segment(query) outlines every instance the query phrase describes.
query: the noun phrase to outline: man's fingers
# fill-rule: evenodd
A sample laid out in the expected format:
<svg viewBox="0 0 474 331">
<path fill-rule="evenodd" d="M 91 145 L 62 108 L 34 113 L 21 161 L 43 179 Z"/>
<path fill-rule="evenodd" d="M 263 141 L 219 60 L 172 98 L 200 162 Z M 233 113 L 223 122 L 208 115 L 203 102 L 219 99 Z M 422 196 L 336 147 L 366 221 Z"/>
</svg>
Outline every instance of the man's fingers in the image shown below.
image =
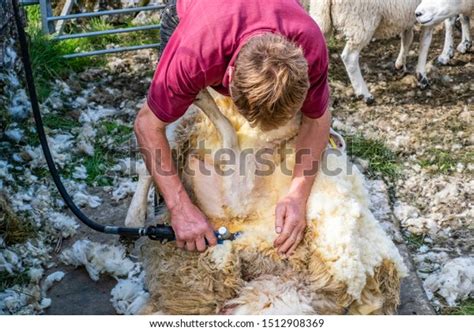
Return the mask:
<svg viewBox="0 0 474 331">
<path fill-rule="evenodd" d="M 285 217 L 285 220 L 281 234 L 278 236 L 274 243 L 275 246 L 277 247 L 283 244 L 291 235 L 293 231 L 294 225 L 288 218 L 289 217 Z"/>
<path fill-rule="evenodd" d="M 276 233 L 280 234 L 282 231 L 284 224 L 284 220 L 286 208 L 284 205 L 277 205 L 275 212 L 275 229 Z"/>
<path fill-rule="evenodd" d="M 205 236 L 206 240 L 209 246 L 215 246 L 217 243 L 217 239 L 213 231 L 211 230 L 205 234 Z"/>
<path fill-rule="evenodd" d="M 195 243 L 196 247 L 199 252 L 202 252 L 206 250 L 206 243 L 203 237 L 202 237 L 198 239 L 197 239 Z"/>
<path fill-rule="evenodd" d="M 176 243 L 177 247 L 181 249 L 184 249 L 185 247 L 185 241 L 181 240 L 177 240 Z"/>
<path fill-rule="evenodd" d="M 294 229 L 294 230 L 289 237 L 284 243 L 282 243 L 278 250 L 278 253 L 282 254 L 286 254 L 287 251 L 292 247 L 296 240 L 298 235 L 297 229 Z"/>
<path fill-rule="evenodd" d="M 186 250 L 192 252 L 190 251 L 194 251 L 196 250 L 196 246 L 194 241 L 187 241 L 186 244 Z"/>
<path fill-rule="evenodd" d="M 295 242 L 286 253 L 286 256 L 291 256 L 302 240 L 303 240 L 304 236 L 304 231 L 302 231 L 298 234 L 297 238 Z"/>
</svg>

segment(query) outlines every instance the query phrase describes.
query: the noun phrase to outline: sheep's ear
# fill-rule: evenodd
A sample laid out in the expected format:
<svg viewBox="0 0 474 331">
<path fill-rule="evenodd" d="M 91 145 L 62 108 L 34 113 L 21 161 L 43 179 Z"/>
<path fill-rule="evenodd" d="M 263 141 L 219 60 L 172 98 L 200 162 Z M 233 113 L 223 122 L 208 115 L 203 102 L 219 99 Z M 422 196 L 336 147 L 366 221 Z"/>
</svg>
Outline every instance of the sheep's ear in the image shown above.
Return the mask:
<svg viewBox="0 0 474 331">
<path fill-rule="evenodd" d="M 140 163 L 137 167 L 137 172 L 139 179 L 137 184 L 137 188 L 132 199 L 125 221 L 125 226 L 130 227 L 141 227 L 145 225 L 147 215 L 148 201 L 148 193 L 151 185 L 153 181 L 151 176 L 149 174 L 144 163 Z"/>
</svg>

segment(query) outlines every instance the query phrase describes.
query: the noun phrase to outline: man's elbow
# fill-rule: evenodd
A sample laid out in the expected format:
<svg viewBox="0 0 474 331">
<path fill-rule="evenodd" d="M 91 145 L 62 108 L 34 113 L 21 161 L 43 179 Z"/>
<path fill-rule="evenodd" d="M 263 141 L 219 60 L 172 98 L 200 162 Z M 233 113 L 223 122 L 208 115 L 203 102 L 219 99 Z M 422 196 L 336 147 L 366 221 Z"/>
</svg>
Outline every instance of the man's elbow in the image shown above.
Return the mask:
<svg viewBox="0 0 474 331">
<path fill-rule="evenodd" d="M 146 103 L 145 104 L 138 113 L 135 120 L 134 125 L 134 131 L 138 139 L 139 138 L 148 135 L 152 134 L 154 132 L 161 135 L 165 135 L 165 131 L 166 129 L 167 123 L 160 120 L 152 111 Z"/>
<path fill-rule="evenodd" d="M 141 108 L 136 117 L 134 124 L 134 131 L 137 136 L 140 136 L 143 132 L 147 131 L 147 127 L 149 124 L 149 118 L 151 111 L 146 103 L 145 104 L 145 105 Z"/>
</svg>

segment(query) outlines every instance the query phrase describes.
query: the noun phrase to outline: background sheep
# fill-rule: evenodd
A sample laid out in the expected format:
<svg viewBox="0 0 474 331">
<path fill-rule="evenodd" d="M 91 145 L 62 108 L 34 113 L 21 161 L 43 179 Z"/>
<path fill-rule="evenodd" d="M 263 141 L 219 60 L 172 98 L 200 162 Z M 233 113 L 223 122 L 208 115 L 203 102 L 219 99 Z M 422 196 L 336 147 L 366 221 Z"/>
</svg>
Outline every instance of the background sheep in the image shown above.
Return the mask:
<svg viewBox="0 0 474 331">
<path fill-rule="evenodd" d="M 474 8 L 474 0 L 422 0 L 421 4 L 417 7 L 416 12 L 417 20 L 424 26 L 433 26 L 445 20 L 445 25 L 446 31 L 445 42 L 442 54 L 438 58 L 438 63 L 443 64 L 447 64 L 454 55 L 454 38 L 453 40 L 454 27 L 457 15 L 460 15 L 460 18 L 462 30 L 462 39 L 457 48 L 458 51 L 463 54 L 469 51 L 472 46 L 472 41 L 470 33 L 470 17 Z"/>
<path fill-rule="evenodd" d="M 405 70 L 406 58 L 413 40 L 413 27 L 416 21 L 415 16 L 415 9 L 420 4 L 420 0 L 355 0 L 351 1 L 341 0 L 310 0 L 310 14 L 317 22 L 327 37 L 333 29 L 340 30 L 347 40 L 346 46 L 342 54 L 342 58 L 356 95 L 368 103 L 372 103 L 374 99 L 363 78 L 359 64 L 360 51 L 371 42 L 372 38 L 383 39 L 389 38 L 397 34 L 401 34 L 401 49 L 394 68 Z M 429 84 L 426 75 L 426 62 L 432 35 L 432 27 L 423 27 L 422 33 L 418 64 L 416 68 L 417 77 L 421 87 L 425 88 Z"/>
<path fill-rule="evenodd" d="M 283 169 L 292 169 L 294 161 L 294 147 L 300 118 L 296 118 L 281 129 L 263 132 L 251 127 L 235 110 L 230 99 L 219 97 L 216 101 L 225 115 L 215 113 L 216 108 L 205 109 L 207 117 L 195 109 L 188 112 L 174 129 L 174 143 L 178 150 L 193 150 L 193 154 L 185 153 L 185 163 L 181 164 L 183 180 L 194 201 L 206 215 L 214 228 L 225 226 L 232 232 L 242 232 L 240 237 L 208 249 L 205 253 L 187 252 L 176 247 L 175 243 L 146 242 L 144 249 L 147 286 L 152 297 L 142 313 L 191 314 L 249 314 L 340 314 L 346 312 L 357 314 L 394 313 L 399 301 L 400 279 L 406 271 L 397 249 L 371 214 L 362 176 L 356 168 L 349 164 L 344 153 L 328 154 L 325 165 L 332 173 L 321 171 L 317 178 L 307 205 L 308 228 L 303 241 L 292 256 L 286 259 L 277 254 L 272 244 L 277 235 L 274 231 L 274 206 L 290 185 L 292 175 Z M 235 176 L 222 176 L 222 166 L 227 170 L 240 170 L 241 163 L 231 165 L 218 163 L 214 156 L 226 143 L 236 152 L 238 161 L 240 151 L 253 147 L 253 153 L 246 153 L 246 159 L 253 160 L 255 151 L 266 149 L 276 169 L 269 175 L 238 174 Z M 215 125 L 216 120 L 231 124 L 231 131 L 223 125 Z M 250 162 L 250 173 L 259 167 L 254 162 Z M 166 212 L 160 217 L 165 223 L 168 216 Z M 280 149 L 284 144 L 286 148 L 283 157 Z"/>
</svg>

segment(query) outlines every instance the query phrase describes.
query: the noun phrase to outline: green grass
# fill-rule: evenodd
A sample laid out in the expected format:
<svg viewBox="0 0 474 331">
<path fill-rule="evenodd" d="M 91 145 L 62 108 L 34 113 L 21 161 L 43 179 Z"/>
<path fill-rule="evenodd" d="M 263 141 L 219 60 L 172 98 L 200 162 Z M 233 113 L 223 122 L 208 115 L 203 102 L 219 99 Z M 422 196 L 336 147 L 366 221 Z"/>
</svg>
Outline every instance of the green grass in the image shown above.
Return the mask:
<svg viewBox="0 0 474 331">
<path fill-rule="evenodd" d="M 114 159 L 109 151 L 97 144 L 96 144 L 94 148 L 94 155 L 85 157 L 83 163 L 87 171 L 87 177 L 85 181 L 89 185 L 94 185 L 105 186 L 112 185 L 113 179 L 106 175 L 107 170 L 115 164 Z"/>
<path fill-rule="evenodd" d="M 99 136 L 109 137 L 113 139 L 113 146 L 109 148 L 105 147 L 102 143 L 98 142 L 94 145 L 94 155 L 85 157 L 83 163 L 87 170 L 87 176 L 86 183 L 93 185 L 106 186 L 112 184 L 113 178 L 107 175 L 107 171 L 115 164 L 118 156 L 126 156 L 124 155 L 117 155 L 123 153 L 115 149 L 126 143 L 131 137 L 133 132 L 133 128 L 113 121 L 105 121 L 102 122 L 98 132 Z"/>
<path fill-rule="evenodd" d="M 0 235 L 4 240 L 7 245 L 12 245 L 25 242 L 27 240 L 35 236 L 36 232 L 31 222 L 25 219 L 14 213 L 9 204 L 7 198 L 0 194 Z"/>
<path fill-rule="evenodd" d="M 416 249 L 420 248 L 424 243 L 424 236 L 420 235 L 417 235 L 410 233 L 406 235 L 405 236 L 405 240 L 407 244 L 408 245 Z"/>
<path fill-rule="evenodd" d="M 339 51 L 344 45 L 344 44 L 343 40 L 339 40 L 333 35 L 326 41 L 327 45 L 328 48 L 331 53 Z"/>
<path fill-rule="evenodd" d="M 160 34 L 159 29 L 152 29 L 154 30 L 135 31 L 135 32 L 110 35 L 105 35 L 84 39 L 89 41 L 89 48 L 93 48 L 97 49 L 104 48 L 109 44 L 116 44 L 122 46 L 126 46 L 139 45 L 157 42 L 160 38 Z M 103 18 L 96 18 L 90 20 L 86 26 L 75 30 L 74 32 L 97 31 L 103 31 L 112 29 L 136 27 L 141 25 L 137 25 L 132 22 L 133 18 L 131 18 L 123 23 L 120 23 L 113 25 L 109 23 Z M 159 21 L 151 21 L 145 25 L 152 25 L 159 24 Z"/>
<path fill-rule="evenodd" d="M 6 271 L 1 271 L 0 274 L 0 292 L 15 285 L 26 285 L 30 282 L 30 278 L 27 270 L 17 274 L 10 274 Z"/>
<path fill-rule="evenodd" d="M 116 44 L 120 42 L 120 38 L 119 35 L 112 35 L 108 34 L 110 35 L 105 35 L 93 37 L 77 39 L 75 39 L 81 43 L 78 50 L 83 51 L 91 51 L 95 49 L 102 49 L 106 48 L 110 44 Z M 103 31 L 112 29 L 117 28 L 108 22 L 103 18 L 93 18 L 88 21 L 86 28 L 81 27 L 77 27 L 74 32 L 82 32 Z"/>
<path fill-rule="evenodd" d="M 132 33 L 122 34 L 120 37 L 120 43 L 124 46 L 141 45 L 159 42 L 160 38 L 160 33 L 159 29 L 155 29 L 151 30 L 139 31 Z M 149 25 L 155 25 L 161 23 L 158 21 L 152 21 L 146 24 Z M 123 27 L 131 27 L 138 26 L 130 22 Z"/>
<path fill-rule="evenodd" d="M 456 170 L 457 163 L 465 163 L 473 162 L 474 158 L 474 152 L 469 152 L 465 153 L 460 157 L 458 157 L 451 152 L 443 150 L 435 149 L 429 149 L 426 154 L 429 155 L 421 159 L 419 163 L 421 167 L 426 168 L 434 167 L 437 171 L 442 173 L 447 174 L 451 173 Z"/>
<path fill-rule="evenodd" d="M 350 156 L 357 157 L 369 161 L 368 175 L 373 177 L 377 176 L 381 176 L 388 179 L 393 180 L 398 176 L 398 169 L 397 158 L 394 152 L 387 148 L 382 142 L 371 139 L 367 139 L 360 135 L 355 135 L 346 137 L 347 149 Z"/>
<path fill-rule="evenodd" d="M 80 125 L 80 123 L 76 120 L 73 119 L 69 117 L 65 117 L 57 114 L 46 114 L 48 115 L 44 116 L 43 121 L 44 126 L 50 129 L 58 129 L 69 130 L 75 127 L 81 126 Z"/>
<path fill-rule="evenodd" d="M 458 307 L 450 308 L 446 308 L 443 312 L 443 314 L 454 315 L 474 315 L 474 298 L 470 298 L 472 299 L 468 299 L 460 304 Z"/>
<path fill-rule="evenodd" d="M 132 135 L 133 131 L 133 128 L 116 122 L 110 121 L 106 121 L 103 123 L 103 127 L 106 135 L 114 138 L 115 143 L 120 145 L 124 143 L 130 139 Z"/>
<path fill-rule="evenodd" d="M 33 72 L 36 83 L 38 95 L 42 102 L 50 94 L 51 88 L 51 82 L 57 79 L 66 77 L 72 72 L 77 72 L 83 70 L 91 65 L 91 60 L 83 59 L 68 60 L 63 58 L 64 55 L 74 52 L 80 46 L 81 40 L 70 40 L 59 43 L 52 40 L 50 36 L 44 35 L 41 30 L 41 19 L 39 6 L 26 6 L 27 18 L 27 22 L 26 32 L 28 33 L 30 42 L 29 47 Z"/>
</svg>

